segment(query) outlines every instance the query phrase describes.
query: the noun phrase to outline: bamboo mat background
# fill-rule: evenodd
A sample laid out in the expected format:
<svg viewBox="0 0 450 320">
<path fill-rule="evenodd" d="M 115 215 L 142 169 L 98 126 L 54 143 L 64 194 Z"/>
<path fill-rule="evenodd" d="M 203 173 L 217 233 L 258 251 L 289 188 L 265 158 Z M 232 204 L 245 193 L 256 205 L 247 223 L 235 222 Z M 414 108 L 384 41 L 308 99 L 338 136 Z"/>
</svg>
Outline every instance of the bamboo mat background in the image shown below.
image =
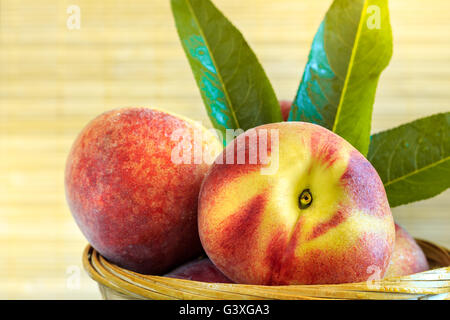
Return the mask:
<svg viewBox="0 0 450 320">
<path fill-rule="evenodd" d="M 100 298 L 97 287 L 82 270 L 81 254 L 86 242 L 71 216 L 64 199 L 63 170 L 67 153 L 77 134 L 88 121 L 103 111 L 124 106 L 153 106 L 182 114 L 210 125 L 196 85 L 176 34 L 168 0 L 106 1 L 29 1 L 0 0 L 0 299 L 20 299 L 51 298 L 55 299 Z M 450 110 L 450 2 L 446 0 L 395 0 L 390 3 L 395 42 L 393 60 L 381 78 L 376 100 L 373 121 L 373 133 L 426 115 Z M 292 99 L 295 95 L 314 34 L 331 0 L 282 0 L 274 1 L 252 0 L 215 0 L 216 5 L 241 29 L 260 59 L 280 99 Z M 433 199 L 393 209 L 396 219 L 414 235 L 450 247 L 450 191 Z M 66 27 L 67 9 L 73 3 L 81 8 L 81 30 L 70 30 Z"/>
</svg>

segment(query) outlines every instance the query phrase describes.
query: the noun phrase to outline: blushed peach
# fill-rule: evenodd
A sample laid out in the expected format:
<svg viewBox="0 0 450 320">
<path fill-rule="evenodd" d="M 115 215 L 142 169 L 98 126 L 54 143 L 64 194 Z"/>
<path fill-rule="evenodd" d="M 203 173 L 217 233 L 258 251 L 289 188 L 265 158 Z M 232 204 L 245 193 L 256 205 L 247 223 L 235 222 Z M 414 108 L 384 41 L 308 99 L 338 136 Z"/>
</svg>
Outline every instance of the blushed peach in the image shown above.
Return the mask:
<svg viewBox="0 0 450 320">
<path fill-rule="evenodd" d="M 366 281 L 376 267 L 383 276 L 389 264 L 395 240 L 394 223 L 382 181 L 369 161 L 345 140 L 325 128 L 313 124 L 300 122 L 283 122 L 260 126 L 241 135 L 226 147 L 219 158 L 227 158 L 227 154 L 233 155 L 236 160 L 242 151 L 247 161 L 243 164 L 222 160 L 211 167 L 202 185 L 199 200 L 199 229 L 201 241 L 207 254 L 220 271 L 236 283 L 271 285 L 298 284 L 327 284 Z M 251 141 L 251 135 L 256 131 L 258 136 L 264 132 L 268 137 L 266 141 L 270 161 L 251 164 L 249 160 L 254 146 L 241 141 Z M 278 160 L 278 169 L 268 174 L 260 170 L 272 166 Z"/>
<path fill-rule="evenodd" d="M 429 269 L 429 265 L 424 253 L 411 235 L 403 228 L 399 225 L 395 223 L 396 237 L 395 244 L 393 253 L 389 267 L 385 275 L 385 278 L 390 277 L 395 277 L 408 275 L 425 271 Z"/>
<path fill-rule="evenodd" d="M 286 121 L 288 120 L 289 115 L 292 104 L 292 102 L 290 101 L 285 100 L 281 100 L 280 103 L 280 107 L 282 115 L 283 120 Z"/>
<path fill-rule="evenodd" d="M 219 152 L 222 148 L 218 140 L 202 126 L 188 119 L 161 111 L 143 108 L 126 108 L 106 112 L 94 119 L 83 129 L 74 143 L 67 160 L 65 176 L 66 197 L 73 216 L 84 235 L 94 248 L 109 260 L 121 266 L 140 273 L 156 274 L 166 272 L 175 266 L 199 255 L 202 251 L 197 228 L 197 202 L 200 186 L 209 165 L 203 162 L 179 163 L 173 160 L 173 151 L 182 143 L 189 151 L 195 143 L 194 138 L 196 134 L 206 138 L 201 140 L 200 147 L 206 150 Z M 173 139 L 175 133 L 184 140 L 180 141 Z"/>
<path fill-rule="evenodd" d="M 215 266 L 208 257 L 203 259 L 192 261 L 185 264 L 177 268 L 164 276 L 168 277 L 182 279 L 197 281 L 205 282 L 218 283 L 231 283 L 233 282 L 229 279 L 221 272 Z"/>
</svg>

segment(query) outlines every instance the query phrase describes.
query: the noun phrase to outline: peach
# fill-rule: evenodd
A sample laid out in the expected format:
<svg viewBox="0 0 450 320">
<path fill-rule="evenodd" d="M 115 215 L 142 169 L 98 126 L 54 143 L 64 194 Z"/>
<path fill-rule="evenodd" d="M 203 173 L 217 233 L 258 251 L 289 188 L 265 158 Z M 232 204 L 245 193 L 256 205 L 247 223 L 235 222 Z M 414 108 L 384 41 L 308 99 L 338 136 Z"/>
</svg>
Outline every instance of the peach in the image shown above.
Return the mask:
<svg viewBox="0 0 450 320">
<path fill-rule="evenodd" d="M 395 226 L 396 233 L 395 244 L 393 253 L 390 264 L 384 278 L 402 276 L 422 272 L 428 270 L 429 266 L 426 257 L 422 250 L 410 234 L 406 230 L 396 223 Z"/>
<path fill-rule="evenodd" d="M 177 268 L 164 276 L 168 277 L 182 279 L 197 281 L 205 282 L 220 283 L 232 283 L 230 279 L 229 279 L 219 271 L 211 261 L 211 260 L 207 258 L 203 258 L 203 259 L 192 261 L 181 266 Z"/>
<path fill-rule="evenodd" d="M 327 284 L 366 281 L 376 269 L 382 277 L 389 264 L 394 245 L 395 235 L 394 223 L 382 181 L 369 161 L 345 140 L 325 128 L 313 124 L 300 122 L 283 122 L 264 125 L 245 132 L 229 144 L 211 167 L 202 185 L 199 198 L 199 231 L 202 244 L 209 258 L 228 278 L 237 283 L 268 285 L 309 284 Z M 255 162 L 249 161 L 256 149 L 252 143 L 254 134 L 261 138 L 256 142 L 258 151 L 265 147 L 268 154 L 268 162 L 261 157 Z M 243 155 L 240 163 L 227 155 L 239 160 L 239 154 Z M 267 134 L 267 140 L 260 139 Z"/>
<path fill-rule="evenodd" d="M 72 213 L 79 227 L 87 239 L 96 250 L 109 260 L 121 266 L 140 273 L 156 274 L 166 272 L 175 266 L 199 255 L 202 251 L 197 228 L 197 201 L 201 183 L 210 165 L 202 161 L 180 162 L 173 159 L 173 152 L 182 145 L 189 151 L 194 143 L 195 135 L 203 135 L 201 147 L 209 152 L 220 152 L 222 146 L 212 133 L 202 126 L 192 121 L 179 116 L 156 110 L 143 108 L 126 108 L 106 112 L 91 121 L 81 132 L 74 143 L 67 160 L 65 175 L 66 198 Z M 182 137 L 183 141 L 176 141 L 175 136 Z"/>
<path fill-rule="evenodd" d="M 284 100 L 280 100 L 282 101 L 279 101 L 283 120 L 286 121 L 288 120 L 289 115 L 292 104 L 292 102 L 290 101 Z"/>
</svg>

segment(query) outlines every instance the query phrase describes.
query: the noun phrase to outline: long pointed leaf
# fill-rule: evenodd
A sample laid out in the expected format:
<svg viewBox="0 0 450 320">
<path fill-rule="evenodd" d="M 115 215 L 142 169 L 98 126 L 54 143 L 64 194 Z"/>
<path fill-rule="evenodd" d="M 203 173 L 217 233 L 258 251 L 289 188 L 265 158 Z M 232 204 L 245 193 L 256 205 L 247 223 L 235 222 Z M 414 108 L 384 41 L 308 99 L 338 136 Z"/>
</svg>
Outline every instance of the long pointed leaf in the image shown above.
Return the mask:
<svg viewBox="0 0 450 320">
<path fill-rule="evenodd" d="M 368 157 L 378 172 L 384 184 L 391 208 L 397 206 L 411 202 L 425 199 L 435 196 L 450 187 L 450 112 L 434 115 L 411 122 L 393 129 L 378 133 L 372 136 Z"/>
<path fill-rule="evenodd" d="M 241 129 L 246 130 L 262 124 L 282 121 L 279 103 L 272 87 L 262 67 L 243 36 L 209 0 L 171 0 L 172 9 L 180 39 L 193 71 L 209 116 L 214 126 L 225 134 L 225 129 Z"/>
<path fill-rule="evenodd" d="M 321 125 L 335 132 L 350 142 L 362 153 L 366 155 L 369 147 L 372 111 L 378 79 L 382 71 L 389 63 L 392 53 L 392 33 L 389 19 L 388 0 L 335 0 L 326 15 L 313 41 L 309 57 L 298 92 L 293 104 L 289 117 L 289 121 L 307 121 Z"/>
</svg>

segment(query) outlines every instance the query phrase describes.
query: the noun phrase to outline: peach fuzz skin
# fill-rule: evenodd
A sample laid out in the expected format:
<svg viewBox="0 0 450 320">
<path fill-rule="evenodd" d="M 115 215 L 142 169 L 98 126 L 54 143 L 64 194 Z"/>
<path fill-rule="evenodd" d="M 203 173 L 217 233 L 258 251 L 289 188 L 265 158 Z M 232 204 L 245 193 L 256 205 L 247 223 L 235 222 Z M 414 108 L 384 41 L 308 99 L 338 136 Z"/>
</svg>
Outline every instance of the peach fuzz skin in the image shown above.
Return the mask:
<svg viewBox="0 0 450 320">
<path fill-rule="evenodd" d="M 177 268 L 164 276 L 174 278 L 189 280 L 205 282 L 216 283 L 231 283 L 233 282 L 229 279 L 215 267 L 211 260 L 207 258 L 203 258 L 203 259 L 192 261 L 185 264 Z"/>
<path fill-rule="evenodd" d="M 426 257 L 422 250 L 411 235 L 403 228 L 399 225 L 395 224 L 396 235 L 395 246 L 389 267 L 384 278 L 403 276 L 421 272 L 428 270 L 429 266 Z"/>
<path fill-rule="evenodd" d="M 171 152 L 180 141 L 172 141 L 171 136 L 175 130 L 181 130 L 187 143 L 192 143 L 195 132 L 207 135 L 209 131 L 192 121 L 158 110 L 142 108 L 124 108 L 110 111 L 102 114 L 90 122 L 81 132 L 74 143 L 67 160 L 65 175 L 66 198 L 72 213 L 80 229 L 94 248 L 110 261 L 122 267 L 145 274 L 160 274 L 199 255 L 202 251 L 197 228 L 197 201 L 201 183 L 209 167 L 209 164 L 175 164 L 171 159 Z M 210 139 L 203 140 L 203 149 L 215 150 L 216 156 L 222 149 L 221 144 L 211 135 Z"/>
<path fill-rule="evenodd" d="M 366 281 L 377 267 L 382 277 L 388 266 L 394 245 L 395 235 L 394 223 L 382 182 L 374 168 L 359 152 L 343 139 L 326 129 L 313 124 L 300 122 L 284 122 L 260 126 L 254 130 L 269 129 L 277 129 L 279 133 L 279 168 L 273 175 L 262 175 L 260 169 L 268 164 L 213 164 L 203 182 L 199 198 L 199 231 L 202 244 L 208 256 L 225 275 L 235 283 L 270 285 L 306 284 L 330 284 Z M 310 190 L 313 200 L 307 209 L 299 209 L 299 196 L 305 188 Z M 238 144 L 234 139 L 219 157 L 223 156 L 229 148 L 236 158 Z M 275 152 L 276 146 L 269 145 L 268 153 Z M 244 148 L 248 160 L 249 147 L 247 142 Z M 248 132 L 237 138 L 245 138 Z"/>
</svg>

